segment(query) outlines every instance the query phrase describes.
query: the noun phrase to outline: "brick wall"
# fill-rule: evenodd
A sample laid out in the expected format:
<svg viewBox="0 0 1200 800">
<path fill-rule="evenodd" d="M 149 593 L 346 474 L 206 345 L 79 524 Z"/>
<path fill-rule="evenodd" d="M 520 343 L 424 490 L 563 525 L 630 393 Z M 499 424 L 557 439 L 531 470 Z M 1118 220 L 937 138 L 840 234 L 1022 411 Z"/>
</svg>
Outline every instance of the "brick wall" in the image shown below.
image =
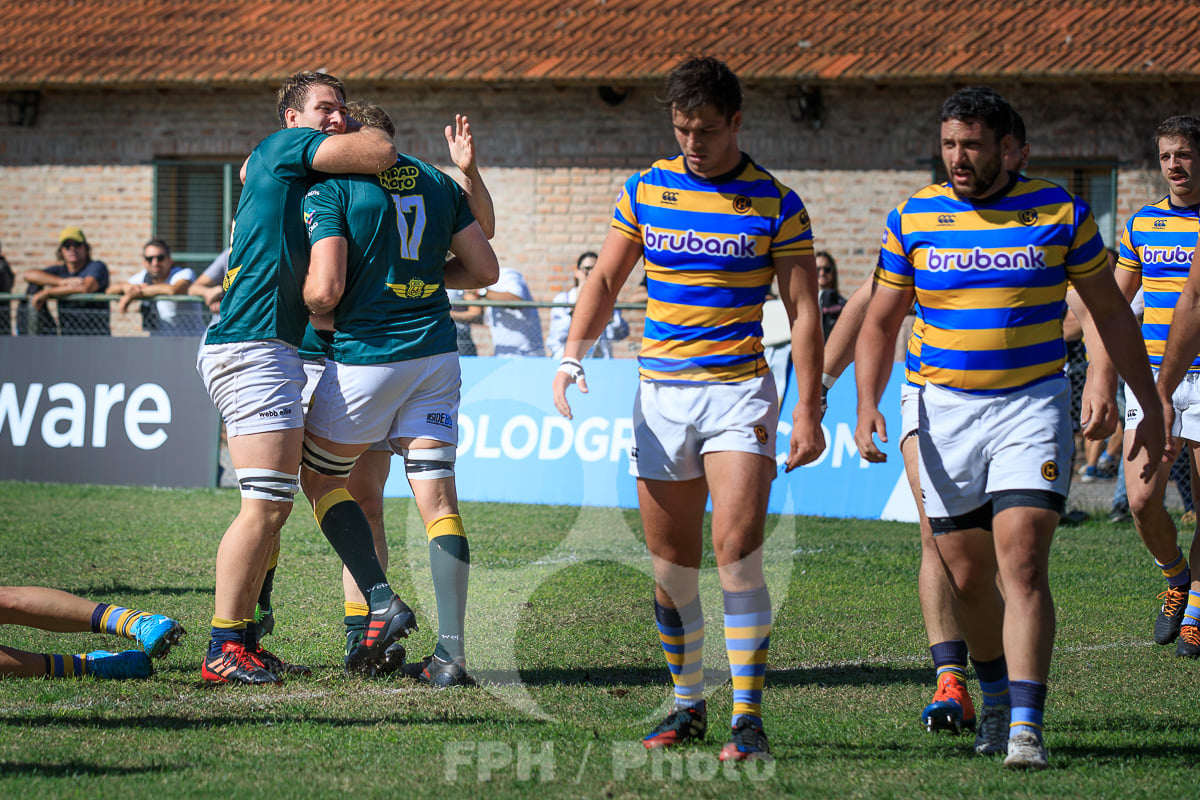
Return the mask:
<svg viewBox="0 0 1200 800">
<path fill-rule="evenodd" d="M 351 85 L 350 93 L 378 101 L 396 119 L 400 149 L 443 166 L 448 162 L 442 130 L 456 111 L 469 113 L 478 141 L 481 164 L 497 209 L 496 249 L 503 264 L 523 271 L 536 298 L 548 300 L 568 284 L 577 254 L 601 246 L 616 193 L 627 176 L 676 149 L 667 118 L 655 99 L 656 86 L 633 87 L 624 103 L 612 108 L 601 101 L 595 87 L 376 88 Z M 139 269 L 140 246 L 151 233 L 154 158 L 240 158 L 276 127 L 272 87 L 259 90 L 148 90 L 133 92 L 45 92 L 36 128 L 6 128 L 0 142 L 0 241 L 16 270 L 51 263 L 58 230 L 65 224 L 80 224 L 92 242 L 95 256 L 107 262 L 118 280 Z M 799 193 L 810 209 L 818 248 L 834 253 L 847 294 L 871 272 L 885 215 L 893 206 L 929 180 L 936 141 L 936 112 L 951 86 L 824 86 L 821 123 L 793 121 L 788 112 L 789 85 L 747 85 L 741 147 Z M 1169 114 L 1200 111 L 1200 91 L 1181 84 L 1025 84 L 996 86 L 1025 116 L 1035 159 L 1092 159 L 1118 163 L 1118 225 L 1138 207 L 1165 192 L 1149 137 L 1157 123 Z M 639 265 L 629 285 L 642 277 Z"/>
</svg>

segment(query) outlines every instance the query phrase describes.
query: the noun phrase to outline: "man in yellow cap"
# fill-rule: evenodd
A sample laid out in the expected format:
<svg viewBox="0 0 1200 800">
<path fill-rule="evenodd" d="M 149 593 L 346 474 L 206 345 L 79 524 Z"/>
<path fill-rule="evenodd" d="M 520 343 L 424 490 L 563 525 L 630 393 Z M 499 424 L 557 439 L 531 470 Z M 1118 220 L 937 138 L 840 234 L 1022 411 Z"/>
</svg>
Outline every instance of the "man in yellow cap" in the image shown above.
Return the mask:
<svg viewBox="0 0 1200 800">
<path fill-rule="evenodd" d="M 30 285 L 29 292 L 33 306 L 39 313 L 38 333 L 49 334 L 59 332 L 63 335 L 109 335 L 109 301 L 84 301 L 63 299 L 70 295 L 81 293 L 103 293 L 109 286 L 108 268 L 103 262 L 92 259 L 91 249 L 82 230 L 76 226 L 68 226 L 61 231 L 56 255 L 59 263 L 43 269 L 28 269 L 23 276 Z M 58 331 L 54 328 L 53 317 L 42 313 L 49 298 L 58 298 Z"/>
</svg>

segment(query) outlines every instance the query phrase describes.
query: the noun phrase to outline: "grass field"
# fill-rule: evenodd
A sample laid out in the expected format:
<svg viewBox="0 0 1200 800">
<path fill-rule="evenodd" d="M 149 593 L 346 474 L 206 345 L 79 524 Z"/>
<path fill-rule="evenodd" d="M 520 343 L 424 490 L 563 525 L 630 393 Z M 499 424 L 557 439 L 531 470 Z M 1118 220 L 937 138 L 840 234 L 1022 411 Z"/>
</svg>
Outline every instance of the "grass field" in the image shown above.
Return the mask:
<svg viewBox="0 0 1200 800">
<path fill-rule="evenodd" d="M 969 737 L 929 736 L 916 721 L 933 688 L 916 595 L 917 533 L 909 524 L 792 517 L 772 518 L 766 563 L 776 613 L 764 711 L 776 761 L 727 769 L 717 761 L 732 700 L 723 664 L 719 593 L 710 556 L 702 581 L 708 627 L 710 730 L 707 744 L 650 759 L 637 741 L 661 715 L 671 693 L 653 625 L 651 579 L 636 513 L 618 510 L 468 503 L 463 510 L 473 552 L 467 655 L 481 688 L 435 691 L 406 680 L 347 678 L 342 670 L 339 564 L 308 514 L 297 510 L 286 528 L 275 598 L 279 629 L 266 645 L 291 661 L 313 665 L 314 675 L 269 688 L 203 687 L 198 673 L 212 611 L 213 559 L 220 535 L 236 511 L 237 493 L 0 483 L 0 529 L 4 584 L 47 584 L 92 598 L 169 614 L 191 632 L 146 682 L 0 679 L 0 797 L 147 797 L 362 798 L 658 797 L 675 790 L 694 798 L 738 795 L 824 797 L 1194 797 L 1200 748 L 1200 665 L 1149 643 L 1160 580 L 1131 526 L 1097 522 L 1059 530 L 1051 562 L 1059 630 L 1046 718 L 1052 769 L 1036 774 L 1008 774 L 997 760 L 970 755 Z M 393 500 L 387 508 L 393 586 L 417 608 L 422 630 L 411 641 L 410 656 L 431 652 L 435 625 L 424 534 L 409 501 Z M 43 652 L 79 652 L 132 646 L 110 636 L 47 633 L 8 626 L 3 644 Z"/>
</svg>

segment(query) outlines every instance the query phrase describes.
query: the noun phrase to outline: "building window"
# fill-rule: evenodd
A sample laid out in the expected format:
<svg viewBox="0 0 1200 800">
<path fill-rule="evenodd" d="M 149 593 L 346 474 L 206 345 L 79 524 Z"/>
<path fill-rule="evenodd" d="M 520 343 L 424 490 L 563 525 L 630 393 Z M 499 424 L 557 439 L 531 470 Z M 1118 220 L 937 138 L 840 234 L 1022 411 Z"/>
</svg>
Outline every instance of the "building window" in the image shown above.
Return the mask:
<svg viewBox="0 0 1200 800">
<path fill-rule="evenodd" d="M 1056 183 L 1087 202 L 1094 216 L 1102 238 L 1107 247 L 1117 247 L 1119 233 L 1116 217 L 1117 183 L 1117 165 L 1115 161 L 1097 160 L 1093 161 L 1041 159 L 1034 157 L 1022 175 L 1032 178 L 1039 178 Z M 934 182 L 943 183 L 949 179 L 941 159 L 934 159 Z"/>
<path fill-rule="evenodd" d="M 241 161 L 226 160 L 222 161 L 160 161 L 155 164 L 155 234 L 171 244 L 173 260 L 182 266 L 192 267 L 198 274 L 228 245 L 230 228 L 242 187 L 239 177 Z"/>
<path fill-rule="evenodd" d="M 1117 183 L 1117 166 L 1115 162 L 1091 162 L 1040 160 L 1031 159 L 1031 163 L 1025 173 L 1029 177 L 1037 177 L 1059 184 L 1089 204 L 1106 246 L 1116 248 L 1118 243 L 1119 230 L 1116 218 Z"/>
</svg>

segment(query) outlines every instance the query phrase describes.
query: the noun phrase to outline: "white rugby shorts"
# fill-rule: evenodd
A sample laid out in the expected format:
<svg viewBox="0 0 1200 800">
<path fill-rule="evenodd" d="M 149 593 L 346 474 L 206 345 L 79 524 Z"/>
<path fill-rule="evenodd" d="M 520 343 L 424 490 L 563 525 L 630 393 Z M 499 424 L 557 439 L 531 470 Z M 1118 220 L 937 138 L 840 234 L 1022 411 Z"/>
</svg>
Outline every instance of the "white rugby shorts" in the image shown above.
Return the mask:
<svg viewBox="0 0 1200 800">
<path fill-rule="evenodd" d="M 704 475 L 702 456 L 711 452 L 730 451 L 755 453 L 774 460 L 776 433 L 779 417 L 779 406 L 773 377 L 768 374 L 744 382 L 725 384 L 707 384 L 640 381 L 633 409 L 634 447 L 630 455 L 630 474 L 644 479 L 678 481 L 690 480 Z"/>
<path fill-rule="evenodd" d="M 321 437 L 340 444 L 371 444 L 396 438 L 422 438 L 457 445 L 461 378 L 457 353 L 448 353 L 413 360 L 372 365 L 349 365 L 327 360 L 324 371 L 314 391 L 306 422 L 308 430 Z"/>
<path fill-rule="evenodd" d="M 1188 372 L 1172 394 L 1172 404 L 1176 412 L 1171 435 L 1193 441 L 1200 441 L 1200 373 Z M 1133 430 L 1139 425 L 1144 417 L 1144 412 L 1131 388 L 1126 383 L 1125 388 L 1126 418 L 1125 422 L 1126 430 Z M 1155 382 L 1158 378 L 1158 371 L 1154 370 Z"/>
<path fill-rule="evenodd" d="M 906 382 L 901 385 L 900 395 L 901 403 L 901 435 L 899 441 L 903 442 L 908 437 L 917 434 L 919 421 L 919 400 L 921 387 Z"/>
<path fill-rule="evenodd" d="M 1003 395 L 974 395 L 927 383 L 920 392 L 918 432 L 921 486 L 928 518 L 958 517 L 986 505 L 998 491 L 1049 491 L 1066 497 L 1073 450 L 1073 440 L 1069 406 L 1069 384 L 1063 376 Z"/>
<path fill-rule="evenodd" d="M 279 340 L 261 340 L 245 342 L 202 345 L 198 354 L 197 367 L 212 400 L 224 420 L 229 437 L 303 427 L 304 419 L 301 395 L 305 380 L 302 359 L 298 356 L 296 348 Z"/>
</svg>

